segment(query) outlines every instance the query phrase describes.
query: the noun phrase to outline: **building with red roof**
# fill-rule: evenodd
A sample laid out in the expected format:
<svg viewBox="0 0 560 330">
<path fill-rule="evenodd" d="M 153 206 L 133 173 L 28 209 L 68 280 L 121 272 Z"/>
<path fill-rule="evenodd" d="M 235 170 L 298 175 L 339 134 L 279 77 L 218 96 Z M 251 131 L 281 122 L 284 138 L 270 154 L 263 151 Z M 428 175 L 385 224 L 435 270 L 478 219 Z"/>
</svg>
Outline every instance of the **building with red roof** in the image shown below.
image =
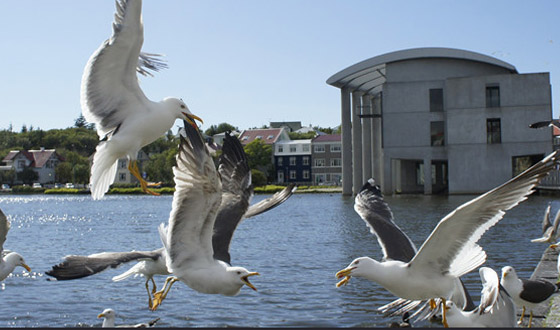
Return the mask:
<svg viewBox="0 0 560 330">
<path fill-rule="evenodd" d="M 42 184 L 51 183 L 55 183 L 55 168 L 60 162 L 65 160 L 58 154 L 55 149 L 46 149 L 42 148 L 39 150 L 23 150 L 19 151 L 15 150 L 9 152 L 2 161 L 6 164 L 4 166 L 0 166 L 0 171 L 5 171 L 14 170 L 18 173 L 23 171 L 27 167 L 32 168 L 38 175 L 38 182 Z M 23 183 L 16 179 L 14 183 Z"/>
</svg>

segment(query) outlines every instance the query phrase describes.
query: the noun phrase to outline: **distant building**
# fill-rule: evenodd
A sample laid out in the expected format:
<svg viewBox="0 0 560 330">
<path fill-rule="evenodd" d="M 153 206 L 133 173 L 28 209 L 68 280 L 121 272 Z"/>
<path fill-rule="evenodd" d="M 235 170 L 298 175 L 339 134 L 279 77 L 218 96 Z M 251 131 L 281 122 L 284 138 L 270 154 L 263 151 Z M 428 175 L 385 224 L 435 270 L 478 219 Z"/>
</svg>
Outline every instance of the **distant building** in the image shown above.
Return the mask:
<svg viewBox="0 0 560 330">
<path fill-rule="evenodd" d="M 284 128 L 289 132 L 294 132 L 302 128 L 301 122 L 299 121 L 295 121 L 291 122 L 271 122 L 269 123 L 271 128 Z"/>
<path fill-rule="evenodd" d="M 342 154 L 343 194 L 356 194 L 366 180 L 373 176 L 384 193 L 483 193 L 505 182 L 552 151 L 552 128 L 538 130 L 527 127 L 535 121 L 552 120 L 552 109 L 550 76 L 548 72 L 520 74 L 513 65 L 489 56 L 465 50 L 445 48 L 415 48 L 383 54 L 363 61 L 346 68 L 330 77 L 326 83 L 341 89 Z"/>
<path fill-rule="evenodd" d="M 266 144 L 272 145 L 279 141 L 290 140 L 287 132 L 285 128 L 273 128 L 269 129 L 261 129 L 243 130 L 238 137 L 240 141 L 244 146 L 255 140 L 260 139 Z"/>
<path fill-rule="evenodd" d="M 65 160 L 56 151 L 55 149 L 46 149 L 42 148 L 39 150 L 17 151 L 10 151 L 6 157 L 2 161 L 7 165 L 3 166 L 0 166 L 0 170 L 7 171 L 14 169 L 18 173 L 22 172 L 27 167 L 32 168 L 38 175 L 38 182 L 42 184 L 49 184 L 55 182 L 55 169 L 58 164 Z M 16 178 L 14 183 L 21 184 L 22 182 Z"/>
<path fill-rule="evenodd" d="M 307 139 L 303 140 L 286 140 L 277 142 L 274 147 L 274 163 L 276 170 L 276 174 L 277 182 L 281 184 L 284 183 L 310 184 L 312 182 L 311 177 L 311 139 Z"/>
<path fill-rule="evenodd" d="M 313 185 L 341 185 L 342 181 L 342 163 L 341 140 L 341 135 L 337 134 L 332 134 L 328 135 L 320 135 L 312 140 L 312 169 Z"/>
</svg>

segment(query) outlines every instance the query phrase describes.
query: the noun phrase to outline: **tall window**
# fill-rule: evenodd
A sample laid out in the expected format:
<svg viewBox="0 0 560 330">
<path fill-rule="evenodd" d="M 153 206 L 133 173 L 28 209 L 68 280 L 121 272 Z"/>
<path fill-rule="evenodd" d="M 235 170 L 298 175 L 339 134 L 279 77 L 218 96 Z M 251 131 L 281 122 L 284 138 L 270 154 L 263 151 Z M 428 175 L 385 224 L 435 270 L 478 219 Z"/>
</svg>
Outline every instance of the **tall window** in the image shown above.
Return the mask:
<svg viewBox="0 0 560 330">
<path fill-rule="evenodd" d="M 295 179 L 297 178 L 297 172 L 295 170 L 291 170 L 289 173 L 290 179 L 294 180 Z"/>
<path fill-rule="evenodd" d="M 290 166 L 295 166 L 296 164 L 296 157 L 289 157 L 289 162 Z"/>
<path fill-rule="evenodd" d="M 430 111 L 433 112 L 439 112 L 443 111 L 443 89 L 431 89 L 429 90 L 430 96 Z"/>
<path fill-rule="evenodd" d="M 303 179 L 309 179 L 310 177 L 310 171 L 308 170 L 304 170 L 303 173 Z"/>
<path fill-rule="evenodd" d="M 430 123 L 431 145 L 434 146 L 443 146 L 444 144 L 444 122 L 442 121 L 435 121 Z"/>
<path fill-rule="evenodd" d="M 325 159 L 321 158 L 317 158 L 319 159 L 315 159 L 314 165 L 316 166 L 314 167 L 324 167 L 325 165 Z"/>
<path fill-rule="evenodd" d="M 302 165 L 307 166 L 310 164 L 309 160 L 309 156 L 304 156 L 302 159 Z"/>
<path fill-rule="evenodd" d="M 499 86 L 487 86 L 486 89 L 486 107 L 500 107 L 500 93 Z"/>
<path fill-rule="evenodd" d="M 341 167 L 341 159 L 339 158 L 332 158 L 330 161 L 330 166 L 333 167 Z"/>
<path fill-rule="evenodd" d="M 282 145 L 278 145 L 278 152 L 281 153 L 283 152 L 283 146 Z"/>
<path fill-rule="evenodd" d="M 544 154 L 538 154 L 534 155 L 516 156 L 512 157 L 512 177 L 514 177 L 538 162 L 544 158 Z"/>
<path fill-rule="evenodd" d="M 487 143 L 490 144 L 494 144 L 501 143 L 501 123 L 499 118 L 488 118 L 487 121 Z"/>
<path fill-rule="evenodd" d="M 278 157 L 277 164 L 277 166 L 283 166 L 283 157 Z"/>
</svg>

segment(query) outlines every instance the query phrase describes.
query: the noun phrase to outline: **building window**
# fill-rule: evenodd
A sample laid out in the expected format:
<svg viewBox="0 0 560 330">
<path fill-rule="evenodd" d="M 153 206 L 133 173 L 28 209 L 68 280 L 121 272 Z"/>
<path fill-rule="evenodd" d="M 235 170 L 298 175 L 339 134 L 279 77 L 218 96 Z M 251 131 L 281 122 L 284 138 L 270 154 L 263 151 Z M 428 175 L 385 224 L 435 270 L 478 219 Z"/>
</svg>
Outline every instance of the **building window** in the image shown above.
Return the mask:
<svg viewBox="0 0 560 330">
<path fill-rule="evenodd" d="M 314 152 L 320 153 L 325 152 L 325 146 L 323 145 L 315 145 L 314 148 Z"/>
<path fill-rule="evenodd" d="M 487 121 L 487 143 L 490 144 L 496 144 L 501 143 L 501 126 L 500 119 L 498 118 L 488 118 Z"/>
<path fill-rule="evenodd" d="M 443 110 L 443 89 L 430 89 L 429 91 L 430 103 L 430 111 L 433 112 L 442 112 Z"/>
<path fill-rule="evenodd" d="M 309 170 L 305 170 L 302 172 L 303 178 L 304 179 L 308 179 L 310 178 L 310 174 Z"/>
<path fill-rule="evenodd" d="M 297 177 L 297 172 L 295 170 L 291 170 L 289 173 L 290 177 L 290 179 L 295 180 Z"/>
<path fill-rule="evenodd" d="M 315 184 L 319 185 L 321 183 L 325 182 L 325 178 L 324 174 L 315 174 L 314 177 L 315 177 L 315 181 L 314 179 Z"/>
<path fill-rule="evenodd" d="M 341 145 L 339 144 L 334 144 L 336 145 L 331 145 L 330 148 L 330 152 L 340 152 L 341 150 Z"/>
<path fill-rule="evenodd" d="M 123 169 L 127 167 L 127 160 L 119 160 L 119 167 Z"/>
<path fill-rule="evenodd" d="M 123 182 L 126 181 L 126 173 L 120 173 L 119 176 L 119 181 Z"/>
<path fill-rule="evenodd" d="M 289 157 L 289 162 L 290 166 L 295 166 L 296 164 L 296 157 Z"/>
<path fill-rule="evenodd" d="M 245 141 L 249 139 L 249 137 L 248 136 L 244 136 L 240 139 L 243 141 Z"/>
<path fill-rule="evenodd" d="M 430 123 L 431 145 L 432 146 L 443 146 L 445 138 L 444 137 L 444 122 L 442 121 L 435 121 Z"/>
<path fill-rule="evenodd" d="M 332 158 L 330 161 L 330 166 L 333 167 L 341 167 L 341 159 L 339 158 Z"/>
<path fill-rule="evenodd" d="M 296 150 L 296 146 L 290 146 L 290 151 L 291 153 L 295 153 L 297 149 Z"/>
<path fill-rule="evenodd" d="M 257 139 L 262 139 L 262 136 L 258 135 L 254 138 Z"/>
<path fill-rule="evenodd" d="M 274 135 L 269 135 L 268 137 L 267 135 L 267 140 L 270 140 L 274 138 Z"/>
<path fill-rule="evenodd" d="M 317 158 L 319 159 L 315 159 L 314 166 L 317 167 L 324 167 L 325 165 L 325 159 L 321 158 Z"/>
<path fill-rule="evenodd" d="M 278 152 L 281 152 L 279 153 L 283 152 L 283 147 L 284 146 L 280 145 L 278 147 Z"/>
<path fill-rule="evenodd" d="M 537 154 L 535 155 L 516 156 L 512 157 L 512 177 L 514 177 L 518 175 L 524 171 L 544 158 L 544 154 Z"/>
<path fill-rule="evenodd" d="M 310 165 L 309 158 L 308 156 L 304 156 L 302 159 L 302 165 L 306 166 Z"/>
<path fill-rule="evenodd" d="M 422 186 L 424 185 L 424 166 L 423 162 L 417 162 L 416 165 L 416 184 Z"/>
<path fill-rule="evenodd" d="M 308 145 L 304 145 L 303 144 L 302 149 L 304 152 L 309 152 L 310 150 L 310 146 Z"/>
<path fill-rule="evenodd" d="M 500 107 L 500 93 L 499 86 L 487 86 L 486 89 L 486 107 Z"/>
<path fill-rule="evenodd" d="M 277 166 L 283 166 L 283 157 L 278 157 L 277 164 Z"/>
</svg>

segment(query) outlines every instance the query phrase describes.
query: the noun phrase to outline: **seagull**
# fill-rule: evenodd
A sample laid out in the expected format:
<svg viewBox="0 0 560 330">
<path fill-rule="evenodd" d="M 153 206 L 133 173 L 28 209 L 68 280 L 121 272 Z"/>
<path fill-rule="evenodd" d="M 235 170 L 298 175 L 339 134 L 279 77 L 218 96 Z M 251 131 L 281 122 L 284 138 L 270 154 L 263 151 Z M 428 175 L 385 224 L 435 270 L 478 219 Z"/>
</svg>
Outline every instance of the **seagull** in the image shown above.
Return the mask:
<svg viewBox="0 0 560 330">
<path fill-rule="evenodd" d="M 553 294 L 558 292 L 560 287 L 560 282 L 555 284 L 541 279 L 527 280 L 518 277 L 514 268 L 510 266 L 506 266 L 502 268 L 502 275 L 500 283 L 509 293 L 517 306 L 522 306 L 522 312 L 518 324 L 522 323 L 527 308 L 530 312 L 528 327 L 531 327 L 533 315 L 533 309 L 542 304 L 547 302 L 551 298 Z"/>
<path fill-rule="evenodd" d="M 115 326 L 115 312 L 112 308 L 108 308 L 98 315 L 98 318 L 104 318 L 102 325 L 102 327 L 112 327 L 110 328 L 119 327 L 146 328 L 150 327 L 154 327 L 155 325 L 160 319 L 159 317 L 152 320 L 148 322 L 135 324 L 133 325 L 121 325 Z"/>
<path fill-rule="evenodd" d="M 110 268 L 117 268 L 123 264 L 134 261 L 138 262 L 125 272 L 111 278 L 114 281 L 120 281 L 132 276 L 143 275 L 146 279 L 145 285 L 148 293 L 148 307 L 153 309 L 152 296 L 158 289 L 153 278 L 156 275 L 171 275 L 166 266 L 166 251 L 163 247 L 152 251 L 105 252 L 93 254 L 87 256 L 73 255 L 66 256 L 63 261 L 45 273 L 57 280 L 69 280 L 82 278 L 99 273 Z M 297 188 L 294 184 L 290 184 L 282 190 L 259 202 L 250 206 L 240 220 L 256 216 L 273 208 L 287 200 Z M 231 218 L 219 215 L 227 212 L 227 208 L 221 207 L 214 227 L 220 229 L 213 233 L 220 236 L 225 241 L 230 242 L 235 228 L 220 226 L 221 221 L 229 223 Z M 212 239 L 216 251 L 220 251 L 221 260 L 229 263 L 230 258 L 227 249 L 220 249 L 220 240 Z M 233 197 L 237 194 L 231 192 L 227 192 L 225 188 L 222 194 L 222 201 L 228 200 L 226 194 Z M 249 198 L 248 194 L 238 193 L 237 195 Z M 152 289 L 148 288 L 150 280 L 152 284 Z"/>
<path fill-rule="evenodd" d="M 159 102 L 150 101 L 139 86 L 137 72 L 143 75 L 152 75 L 148 70 L 156 71 L 167 66 L 153 54 L 141 52 L 143 41 L 143 26 L 141 14 L 142 0 L 117 0 L 112 34 L 90 57 L 84 69 L 81 84 L 81 94 L 80 101 L 83 115 L 88 122 L 95 124 L 100 140 L 93 158 L 90 180 L 92 198 L 96 200 L 101 199 L 114 181 L 117 168 L 118 159 L 126 156 L 128 160 L 128 169 L 138 180 L 144 192 L 158 195 L 147 188 L 147 183 L 140 174 L 137 162 L 137 154 L 142 147 L 154 141 L 168 131 L 173 125 L 176 119 L 183 119 L 196 127 L 195 120 L 202 122 L 200 118 L 192 114 L 182 99 L 168 97 Z"/>
<path fill-rule="evenodd" d="M 6 241 L 7 235 L 10 228 L 10 223 L 4 213 L 0 209 L 0 281 L 2 281 L 12 273 L 15 267 L 20 266 L 24 268 L 30 273 L 31 269 L 25 262 L 24 259 L 21 255 L 16 252 L 8 251 L 3 249 L 4 242 Z"/>
<path fill-rule="evenodd" d="M 551 244 L 555 242 L 558 236 L 558 226 L 560 222 L 560 208 L 557 212 L 554 220 L 551 224 L 550 217 L 551 204 L 549 203 L 545 210 L 545 214 L 543 218 L 542 227 L 542 233 L 543 231 L 542 237 L 536 239 L 532 239 L 531 242 L 538 243 L 547 243 Z"/>
<path fill-rule="evenodd" d="M 135 265 L 125 272 L 112 278 L 113 281 L 121 281 L 133 275 L 142 275 L 146 278 L 145 285 L 149 299 L 148 304 L 151 309 L 152 305 L 152 295 L 157 291 L 155 282 L 153 278 L 156 275 L 170 275 L 166 265 L 166 252 L 163 247 L 152 251 L 109 252 L 103 252 L 86 256 L 74 255 L 70 255 L 66 256 L 64 261 L 59 264 L 52 267 L 46 274 L 53 277 L 57 280 L 69 280 L 87 277 L 98 273 L 110 268 L 116 268 L 125 263 L 133 261 L 138 261 Z M 150 280 L 152 283 L 152 289 L 150 293 L 149 284 Z"/>
<path fill-rule="evenodd" d="M 381 285 L 391 293 L 403 299 L 414 300 L 429 300 L 432 310 L 436 307 L 434 299 L 440 298 L 443 307 L 448 299 L 457 302 L 462 294 L 460 290 L 460 277 L 482 265 L 486 259 L 486 253 L 477 243 L 484 233 L 502 219 L 506 211 L 514 207 L 526 199 L 532 193 L 539 182 L 558 163 L 559 151 L 555 151 L 525 171 L 501 185 L 458 207 L 441 220 L 410 261 L 406 262 L 390 257 L 380 262 L 368 257 L 361 257 L 354 260 L 345 268 L 336 273 L 336 277 L 342 280 L 337 283 L 337 287 L 346 284 L 352 276 L 364 277 Z M 376 204 L 367 197 L 371 195 L 357 194 L 354 208 L 370 228 L 385 243 L 398 236 L 393 231 L 387 232 L 385 222 L 369 218 L 378 216 L 370 210 Z M 448 326 L 444 307 L 441 312 L 443 325 Z"/>
<path fill-rule="evenodd" d="M 483 287 L 481 293 L 480 303 L 474 310 L 466 312 L 461 310 L 451 301 L 446 301 L 447 320 L 450 327 L 491 327 L 512 328 L 516 326 L 516 307 L 512 298 L 500 283 L 498 275 L 494 270 L 488 267 L 480 267 L 479 272 Z"/>
<path fill-rule="evenodd" d="M 176 159 L 176 164 L 173 168 L 175 184 L 175 191 L 168 226 L 162 223 L 159 228 L 161 240 L 167 251 L 167 267 L 174 274 L 165 280 L 164 287 L 154 295 L 154 311 L 166 297 L 173 283 L 180 281 L 200 293 L 236 296 L 244 285 L 256 291 L 256 287 L 249 281 L 249 277 L 260 274 L 256 272 L 250 272 L 242 267 L 234 267 L 228 262 L 219 258 L 229 260 L 229 244 L 234 230 L 246 211 L 247 205 L 243 198 L 222 196 L 222 190 L 234 190 L 244 196 L 252 184 L 249 168 L 244 165 L 243 147 L 237 138 L 226 134 L 218 172 L 208 151 L 205 147 L 199 131 L 185 123 L 186 139 L 181 136 L 181 141 Z M 218 240 L 213 240 L 213 232 L 219 233 L 225 229 L 230 235 Z M 221 220 L 218 224 L 218 216 Z"/>
</svg>

